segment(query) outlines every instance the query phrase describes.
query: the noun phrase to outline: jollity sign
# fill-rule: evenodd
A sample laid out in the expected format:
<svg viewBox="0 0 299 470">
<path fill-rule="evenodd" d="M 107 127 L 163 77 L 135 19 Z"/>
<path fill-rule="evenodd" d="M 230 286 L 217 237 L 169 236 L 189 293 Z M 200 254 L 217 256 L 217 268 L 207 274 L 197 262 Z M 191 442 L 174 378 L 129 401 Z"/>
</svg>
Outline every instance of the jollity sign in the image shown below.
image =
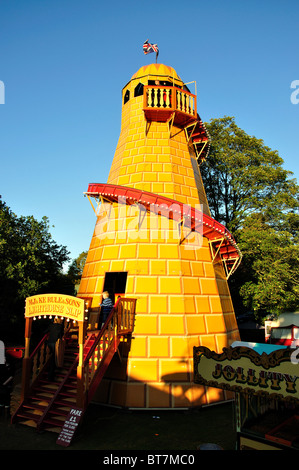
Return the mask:
<svg viewBox="0 0 299 470">
<path fill-rule="evenodd" d="M 25 316 L 26 318 L 46 316 L 56 316 L 63 317 L 78 321 L 84 321 L 84 300 L 76 297 L 59 294 L 44 294 L 42 295 L 35 295 L 26 299 Z"/>
<path fill-rule="evenodd" d="M 194 382 L 208 386 L 236 392 L 251 394 L 272 395 L 278 397 L 299 399 L 299 365 L 292 363 L 290 358 L 292 353 L 292 349 L 282 349 L 276 350 L 267 355 L 265 352 L 259 354 L 254 350 L 250 348 L 241 346 L 237 347 L 223 348 L 223 353 L 219 354 L 204 347 L 194 347 Z"/>
</svg>

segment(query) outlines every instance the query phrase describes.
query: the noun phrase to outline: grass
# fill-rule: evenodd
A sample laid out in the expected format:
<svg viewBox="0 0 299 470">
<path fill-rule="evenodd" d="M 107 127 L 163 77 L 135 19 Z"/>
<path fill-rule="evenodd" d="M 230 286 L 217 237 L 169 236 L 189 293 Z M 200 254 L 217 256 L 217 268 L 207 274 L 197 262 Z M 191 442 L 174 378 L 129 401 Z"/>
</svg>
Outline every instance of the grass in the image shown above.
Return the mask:
<svg viewBox="0 0 299 470">
<path fill-rule="evenodd" d="M 86 413 L 82 424 L 75 435 L 70 447 L 62 447 L 56 444 L 57 434 L 50 432 L 37 433 L 35 429 L 19 424 L 11 424 L 10 419 L 2 415 L 0 421 L 0 450 L 95 450 L 99 451 L 112 450 L 125 451 L 146 450 L 183 450 L 196 451 L 199 446 L 204 443 L 216 443 L 225 450 L 234 450 L 236 441 L 234 417 L 234 404 L 230 402 L 200 409 L 185 411 L 178 410 L 160 411 L 155 410 L 149 411 L 127 411 L 91 404 Z"/>
</svg>

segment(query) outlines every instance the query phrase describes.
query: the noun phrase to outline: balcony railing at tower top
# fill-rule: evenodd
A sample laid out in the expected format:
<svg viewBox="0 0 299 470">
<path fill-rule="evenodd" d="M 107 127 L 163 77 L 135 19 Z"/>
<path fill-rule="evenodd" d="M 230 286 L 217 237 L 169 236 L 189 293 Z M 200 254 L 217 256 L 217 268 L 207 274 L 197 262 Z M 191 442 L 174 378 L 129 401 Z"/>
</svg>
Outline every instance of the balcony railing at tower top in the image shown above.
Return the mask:
<svg viewBox="0 0 299 470">
<path fill-rule="evenodd" d="M 157 86 L 144 86 L 144 99 L 143 108 L 147 121 L 153 121 L 167 122 L 173 115 L 175 124 L 182 125 L 184 126 L 197 118 L 197 109 L 196 96 L 185 90 L 176 87 L 164 86 L 159 85 Z"/>
</svg>

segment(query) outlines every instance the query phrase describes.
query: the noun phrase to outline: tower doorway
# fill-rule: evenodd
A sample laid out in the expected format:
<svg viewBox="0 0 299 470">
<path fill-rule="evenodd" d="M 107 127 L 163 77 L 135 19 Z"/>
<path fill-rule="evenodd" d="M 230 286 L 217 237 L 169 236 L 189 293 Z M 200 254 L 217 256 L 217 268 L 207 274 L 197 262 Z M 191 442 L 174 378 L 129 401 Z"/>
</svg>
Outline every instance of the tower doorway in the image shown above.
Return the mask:
<svg viewBox="0 0 299 470">
<path fill-rule="evenodd" d="M 111 299 L 113 303 L 115 303 L 117 299 L 117 295 L 120 294 L 125 294 L 126 288 L 127 274 L 129 273 L 125 272 L 106 272 L 105 276 L 104 285 L 103 291 L 108 291 Z"/>
</svg>

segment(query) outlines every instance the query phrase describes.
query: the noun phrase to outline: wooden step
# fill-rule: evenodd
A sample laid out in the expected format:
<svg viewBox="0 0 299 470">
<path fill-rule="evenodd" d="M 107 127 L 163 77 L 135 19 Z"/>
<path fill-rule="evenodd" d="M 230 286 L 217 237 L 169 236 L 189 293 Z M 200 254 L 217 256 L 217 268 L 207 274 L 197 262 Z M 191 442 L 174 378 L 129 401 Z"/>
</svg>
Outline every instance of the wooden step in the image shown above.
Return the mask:
<svg viewBox="0 0 299 470">
<path fill-rule="evenodd" d="M 63 396 L 76 399 L 77 397 L 77 393 L 71 393 L 67 391 L 62 390 L 62 391 L 59 392 L 59 395 L 63 395 Z"/>
<path fill-rule="evenodd" d="M 49 410 L 49 414 L 57 415 L 66 417 L 68 415 L 70 408 L 69 406 L 68 409 L 69 410 L 63 410 L 58 408 L 54 408 Z"/>
<path fill-rule="evenodd" d="M 30 413 L 30 412 L 24 410 L 20 410 L 20 411 L 17 416 L 22 419 L 31 420 L 35 422 L 38 422 L 40 420 L 41 416 L 41 414 Z"/>
<path fill-rule="evenodd" d="M 53 398 L 53 394 L 48 394 L 44 395 L 40 392 L 32 394 L 28 398 L 29 400 L 44 401 L 49 401 Z"/>
<path fill-rule="evenodd" d="M 47 405 L 42 405 L 38 403 L 32 403 L 28 402 L 23 404 L 23 408 L 37 410 L 44 411 L 47 407 Z"/>
<path fill-rule="evenodd" d="M 70 407 L 74 406 L 74 402 L 73 399 L 68 400 L 66 399 L 61 398 L 63 397 L 59 397 L 59 399 L 58 397 L 56 401 L 55 399 L 55 405 L 63 406 L 68 407 Z"/>
<path fill-rule="evenodd" d="M 65 419 L 56 419 L 51 417 L 47 417 L 43 420 L 43 424 L 52 425 L 50 426 L 58 427 L 62 427 L 65 421 Z"/>
</svg>

